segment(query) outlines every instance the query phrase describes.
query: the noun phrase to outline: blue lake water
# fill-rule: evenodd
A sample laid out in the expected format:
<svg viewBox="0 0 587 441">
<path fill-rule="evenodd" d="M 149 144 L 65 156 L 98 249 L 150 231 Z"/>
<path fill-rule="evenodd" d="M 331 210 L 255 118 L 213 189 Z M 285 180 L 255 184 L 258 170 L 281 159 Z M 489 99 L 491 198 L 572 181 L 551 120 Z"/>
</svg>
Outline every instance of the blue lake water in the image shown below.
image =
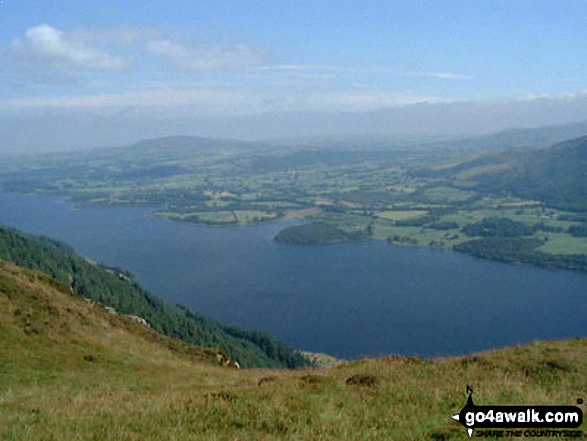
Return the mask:
<svg viewBox="0 0 587 441">
<path fill-rule="evenodd" d="M 31 233 L 47 235 L 70 244 L 82 255 L 105 264 L 123 267 L 136 273 L 148 289 L 171 303 L 180 303 L 225 322 L 271 332 L 298 349 L 327 353 L 344 358 L 395 353 L 427 356 L 459 354 L 542 339 L 557 339 L 587 335 L 587 274 L 502 264 L 443 250 L 391 246 L 379 241 L 313 246 L 278 245 L 271 238 L 288 223 L 279 222 L 250 226 L 211 227 L 170 222 L 146 216 L 147 208 L 93 208 L 78 210 L 54 197 L 32 196 L 0 193 L 0 222 Z"/>
</svg>

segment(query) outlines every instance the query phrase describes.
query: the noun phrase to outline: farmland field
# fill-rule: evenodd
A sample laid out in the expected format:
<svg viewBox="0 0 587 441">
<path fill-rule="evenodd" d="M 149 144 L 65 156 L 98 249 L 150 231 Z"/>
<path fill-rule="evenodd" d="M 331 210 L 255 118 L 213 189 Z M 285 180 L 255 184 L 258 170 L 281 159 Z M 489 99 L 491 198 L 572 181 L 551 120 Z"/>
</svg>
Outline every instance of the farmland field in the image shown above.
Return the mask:
<svg viewBox="0 0 587 441">
<path fill-rule="evenodd" d="M 110 157 L 83 154 L 49 158 L 40 157 L 25 166 L 6 165 L 0 172 L 6 190 L 30 193 L 64 195 L 79 207 L 98 205 L 158 207 L 151 214 L 174 221 L 211 225 L 248 224 L 284 219 L 328 222 L 348 234 L 369 229 L 369 237 L 397 244 L 451 248 L 480 236 L 462 233 L 465 228 L 488 219 L 499 218 L 521 223 L 532 229 L 536 238 L 542 241 L 534 250 L 532 260 L 550 266 L 581 268 L 587 264 L 572 265 L 561 261 L 587 255 L 586 239 L 570 235 L 569 228 L 576 224 L 571 211 L 552 206 L 535 198 L 525 198 L 510 192 L 494 192 L 481 188 L 474 180 L 482 172 L 494 173 L 507 168 L 507 161 L 496 168 L 496 157 L 474 158 L 468 163 L 461 150 L 416 148 L 411 150 L 346 151 L 259 145 L 257 150 L 248 144 L 246 150 L 208 150 L 190 147 L 179 148 L 164 160 L 160 154 L 167 141 L 161 140 L 162 145 L 146 151 L 133 151 L 136 156 L 127 156 L 124 150 Z"/>
</svg>

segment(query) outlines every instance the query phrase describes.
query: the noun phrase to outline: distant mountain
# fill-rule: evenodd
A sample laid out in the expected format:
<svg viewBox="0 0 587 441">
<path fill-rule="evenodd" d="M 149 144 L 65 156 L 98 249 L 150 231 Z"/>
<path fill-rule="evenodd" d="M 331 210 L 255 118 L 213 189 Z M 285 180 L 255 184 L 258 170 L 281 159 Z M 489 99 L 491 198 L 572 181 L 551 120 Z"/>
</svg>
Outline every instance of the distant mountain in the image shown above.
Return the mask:
<svg viewBox="0 0 587 441">
<path fill-rule="evenodd" d="M 484 135 L 464 137 L 460 136 L 432 136 L 404 134 L 392 135 L 367 133 L 343 135 L 337 134 L 310 137 L 288 138 L 279 138 L 271 141 L 272 143 L 289 145 L 301 148 L 305 147 L 325 149 L 344 150 L 395 151 L 409 149 L 424 149 L 429 150 L 436 149 L 461 151 L 465 153 L 495 151 L 523 148 L 543 148 L 565 140 L 576 138 L 587 135 L 587 121 L 563 125 L 553 125 L 530 128 L 514 128 Z"/>
<path fill-rule="evenodd" d="M 424 146 L 446 143 L 447 145 L 454 141 L 460 141 L 462 137 L 454 136 L 450 137 L 430 136 L 420 136 L 407 134 L 403 135 L 373 134 L 375 133 L 347 134 L 335 134 L 307 137 L 277 138 L 267 141 L 273 144 L 286 145 L 300 148 L 323 149 L 354 151 L 393 151 L 416 148 Z"/>
<path fill-rule="evenodd" d="M 106 147 L 41 154 L 27 157 L 31 161 L 39 160 L 46 164 L 50 160 L 56 165 L 64 162 L 69 164 L 78 161 L 86 164 L 88 160 L 102 160 L 101 166 L 116 165 L 121 160 L 138 162 L 161 163 L 189 160 L 195 160 L 205 157 L 239 153 L 254 153 L 277 149 L 278 145 L 253 141 L 245 141 L 230 139 L 218 139 L 203 137 L 179 135 L 146 139 L 121 147 Z M 13 161 L 22 160 L 23 156 L 12 155 L 9 159 Z"/>
<path fill-rule="evenodd" d="M 179 135 L 175 136 L 162 137 L 142 140 L 123 147 L 110 147 L 71 152 L 59 155 L 52 155 L 58 158 L 62 158 L 69 163 L 76 159 L 86 162 L 90 160 L 101 160 L 103 166 L 116 166 L 120 161 L 124 161 L 133 166 L 160 165 L 166 163 L 191 162 L 237 154 L 257 153 L 278 148 L 278 146 L 260 142 L 233 140 L 235 139 L 216 139 L 203 137 Z"/>
<path fill-rule="evenodd" d="M 544 149 L 502 152 L 486 155 L 448 167 L 432 171 L 434 175 L 452 177 L 457 185 L 473 187 L 490 192 L 512 194 L 520 197 L 542 201 L 552 207 L 574 211 L 587 211 L 587 136 L 565 141 Z"/>
<path fill-rule="evenodd" d="M 587 121 L 574 123 L 565 125 L 559 125 L 545 126 L 533 128 L 517 128 L 501 131 L 493 134 L 431 143 L 429 146 L 434 147 L 456 148 L 468 151 L 481 152 L 492 150 L 504 150 L 520 148 L 540 148 L 547 147 L 560 142 L 578 137 L 587 136 Z"/>
<path fill-rule="evenodd" d="M 127 147 L 116 150 L 136 154 L 148 154 L 165 153 L 165 160 L 172 160 L 189 159 L 195 153 L 240 153 L 262 151 L 276 147 L 260 142 L 244 141 L 229 139 L 219 139 L 191 136 L 171 136 L 144 140 L 134 143 Z"/>
<path fill-rule="evenodd" d="M 413 134 L 397 135 L 365 133 L 361 134 L 336 134 L 311 137 L 281 138 L 265 142 L 191 136 L 172 136 L 141 140 L 126 147 L 88 150 L 93 156 L 112 154 L 135 157 L 142 156 L 156 158 L 166 161 L 173 161 L 191 159 L 197 154 L 255 153 L 279 150 L 286 146 L 296 149 L 309 148 L 351 150 L 367 150 L 372 151 L 423 148 L 442 148 L 478 152 L 493 150 L 504 150 L 516 148 L 542 148 L 570 139 L 587 136 L 587 120 L 571 124 L 542 126 L 533 128 L 514 128 L 486 135 L 468 137 L 448 136 L 413 135 Z"/>
<path fill-rule="evenodd" d="M 246 157 L 250 154 L 260 154 L 281 149 L 281 146 L 263 143 L 225 139 L 218 139 L 190 136 L 171 136 L 166 137 L 143 140 L 125 147 L 108 147 L 77 151 L 25 156 L 11 156 L 0 163 L 0 174 L 4 175 L 5 180 L 19 182 L 16 186 L 10 186 L 10 190 L 30 188 L 41 185 L 48 180 L 93 179 L 142 180 L 162 178 L 190 173 L 192 167 L 236 156 Z"/>
</svg>

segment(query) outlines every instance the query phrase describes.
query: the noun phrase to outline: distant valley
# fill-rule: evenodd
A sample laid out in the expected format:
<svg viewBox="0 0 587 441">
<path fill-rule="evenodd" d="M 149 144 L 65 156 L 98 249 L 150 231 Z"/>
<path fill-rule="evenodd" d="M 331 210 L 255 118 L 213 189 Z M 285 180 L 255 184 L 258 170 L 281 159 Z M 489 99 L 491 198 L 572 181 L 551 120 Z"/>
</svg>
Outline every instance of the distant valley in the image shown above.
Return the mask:
<svg viewBox="0 0 587 441">
<path fill-rule="evenodd" d="M 494 259 L 584 271 L 587 267 L 587 239 L 583 234 L 587 199 L 585 179 L 587 138 L 578 138 L 547 147 L 543 144 L 587 129 L 583 123 L 566 126 L 512 130 L 485 137 L 440 142 L 394 141 L 376 137 L 344 140 L 310 139 L 281 144 L 272 144 L 188 137 L 175 137 L 147 140 L 125 148 L 40 157 L 23 163 L 13 159 L 0 170 L 4 190 L 18 192 L 63 195 L 79 206 L 156 206 L 151 215 L 175 221 L 211 225 L 252 224 L 269 221 L 293 219 L 321 222 L 341 231 L 340 238 L 357 237 L 357 232 L 370 231 L 360 237 L 381 239 L 397 245 L 422 245 L 452 249 Z M 520 239 L 507 239 L 490 243 L 485 238 L 468 233 L 465 227 L 491 218 L 507 219 L 525 224 L 533 230 L 533 240 L 518 247 Z M 511 247 L 522 250 L 512 254 Z"/>
</svg>

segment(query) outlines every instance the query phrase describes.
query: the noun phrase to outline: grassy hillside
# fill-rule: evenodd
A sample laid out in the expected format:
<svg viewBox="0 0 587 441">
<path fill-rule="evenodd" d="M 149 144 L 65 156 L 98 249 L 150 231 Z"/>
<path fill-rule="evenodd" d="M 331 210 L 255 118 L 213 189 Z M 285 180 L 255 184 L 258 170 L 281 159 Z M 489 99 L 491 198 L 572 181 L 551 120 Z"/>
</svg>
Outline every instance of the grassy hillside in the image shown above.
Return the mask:
<svg viewBox="0 0 587 441">
<path fill-rule="evenodd" d="M 74 253 L 73 249 L 63 244 L 47 238 L 30 236 L 0 225 L 0 258 L 30 269 L 41 271 L 69 286 L 76 294 L 105 304 L 124 314 L 130 314 L 142 317 L 157 331 L 193 344 L 210 347 L 219 347 L 245 367 L 285 367 L 294 368 L 308 365 L 309 361 L 274 336 L 262 332 L 226 325 L 201 315 L 183 306 L 172 306 L 145 290 L 134 276 L 118 268 L 108 268 L 91 262 Z"/>
<path fill-rule="evenodd" d="M 218 366 L 209 352 L 154 333 L 124 317 L 114 315 L 71 294 L 68 287 L 40 274 L 0 261 L 0 439 L 7 440 L 115 439 L 120 440 L 267 440 L 284 439 L 365 440 L 466 439 L 464 428 L 449 418 L 465 404 L 465 384 L 473 384 L 477 404 L 573 404 L 587 392 L 587 339 L 540 343 L 463 357 L 428 360 L 398 357 L 358 360 L 329 369 L 285 370 L 236 370 Z"/>
<path fill-rule="evenodd" d="M 553 207 L 575 211 L 587 211 L 587 137 L 584 137 L 561 143 L 549 148 L 522 155 L 516 162 L 516 167 L 508 172 L 482 175 L 477 178 L 482 186 L 492 191 L 510 191 L 522 197 L 541 200 Z"/>
<path fill-rule="evenodd" d="M 43 376 L 49 384 L 57 374 L 82 369 L 90 363 L 103 367 L 123 361 L 133 364 L 157 362 L 163 363 L 176 359 L 197 361 L 206 364 L 216 363 L 216 351 L 212 349 L 203 349 L 152 331 L 146 326 L 136 323 L 131 317 L 114 313 L 102 304 L 85 300 L 71 292 L 68 286 L 42 273 L 21 268 L 0 259 L 0 344 L 3 380 L 14 386 L 24 379 L 23 372 Z M 51 370 L 47 369 L 47 363 L 51 363 Z"/>
<path fill-rule="evenodd" d="M 549 148 L 531 151 L 506 152 L 484 156 L 436 171 L 437 176 L 453 177 L 461 185 L 470 186 L 476 190 L 486 191 L 494 193 L 515 195 L 525 199 L 542 201 L 551 207 L 573 211 L 587 211 L 587 136 L 559 143 Z"/>
</svg>

